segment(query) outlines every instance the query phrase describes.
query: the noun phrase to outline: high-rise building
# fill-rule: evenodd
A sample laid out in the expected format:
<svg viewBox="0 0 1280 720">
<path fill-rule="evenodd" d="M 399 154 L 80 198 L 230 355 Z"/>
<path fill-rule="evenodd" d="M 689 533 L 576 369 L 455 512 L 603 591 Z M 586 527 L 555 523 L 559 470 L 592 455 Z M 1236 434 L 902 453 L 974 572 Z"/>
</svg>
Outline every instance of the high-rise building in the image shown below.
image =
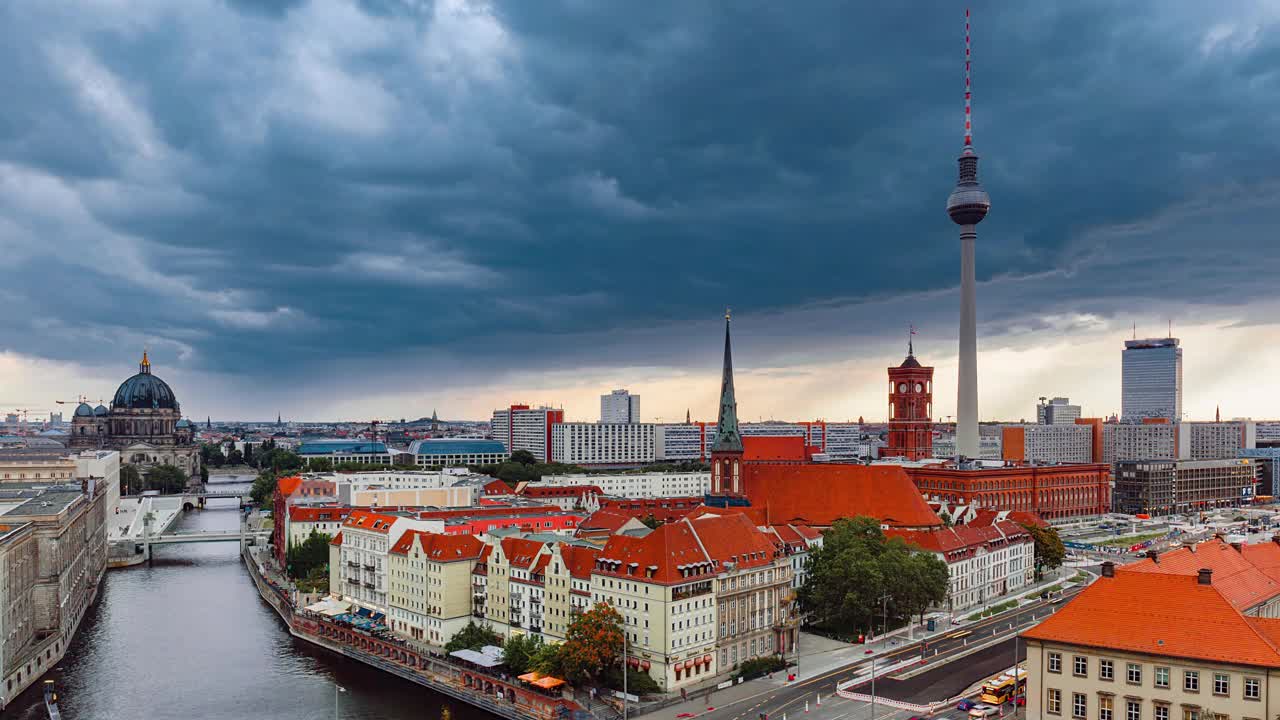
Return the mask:
<svg viewBox="0 0 1280 720">
<path fill-rule="evenodd" d="M 1071 405 L 1067 397 L 1055 397 L 1047 401 L 1042 397 L 1037 407 L 1037 424 L 1046 425 L 1071 425 L 1081 417 L 1081 407 L 1077 405 Z"/>
<path fill-rule="evenodd" d="M 1039 463 L 1088 463 L 1100 461 L 1093 457 L 1093 426 L 1075 423 L 1067 425 L 1037 424 L 1006 425 L 1002 427 L 1002 439 L 1001 446 L 1002 458 L 1006 460 Z"/>
<path fill-rule="evenodd" d="M 1183 364 L 1179 338 L 1168 337 L 1129 340 L 1125 342 L 1125 349 L 1122 355 L 1122 419 L 1129 421 L 1137 421 L 1147 418 L 1164 418 L 1175 422 L 1182 419 Z"/>
<path fill-rule="evenodd" d="M 618 389 L 600 397 L 600 423 L 640 423 L 640 395 L 631 395 L 627 389 Z"/>
<path fill-rule="evenodd" d="M 538 461 L 547 462 L 550 458 L 552 429 L 554 425 L 564 421 L 564 410 L 546 407 L 532 408 L 526 405 L 513 405 L 505 409 L 495 410 L 491 418 L 490 429 L 492 438 L 503 443 L 508 453 L 524 450 L 531 452 Z"/>
<path fill-rule="evenodd" d="M 990 208 L 989 196 L 978 181 L 978 156 L 972 145 L 969 22 L 969 13 L 966 9 L 965 34 L 965 103 L 964 146 L 958 159 L 959 167 L 958 181 L 947 202 L 947 212 L 954 223 L 960 226 L 961 252 L 961 299 L 959 340 L 956 451 L 960 456 L 977 457 L 980 451 L 978 424 L 978 401 L 976 355 L 976 282 L 975 259 L 976 225 L 984 219 Z"/>
<path fill-rule="evenodd" d="M 899 366 L 888 368 L 889 384 L 889 419 L 888 446 L 882 449 L 882 455 L 889 457 L 900 457 L 913 461 L 931 457 L 933 448 L 932 421 L 932 378 L 934 368 L 921 365 L 913 353 L 913 345 L 909 343 L 908 355 Z"/>
</svg>

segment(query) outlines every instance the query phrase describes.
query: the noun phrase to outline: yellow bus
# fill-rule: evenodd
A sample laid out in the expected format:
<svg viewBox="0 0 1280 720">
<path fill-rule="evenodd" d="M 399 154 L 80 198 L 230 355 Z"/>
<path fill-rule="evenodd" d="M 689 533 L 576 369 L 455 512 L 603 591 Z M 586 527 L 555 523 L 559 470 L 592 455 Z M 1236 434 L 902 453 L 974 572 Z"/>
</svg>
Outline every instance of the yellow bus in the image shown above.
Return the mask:
<svg viewBox="0 0 1280 720">
<path fill-rule="evenodd" d="M 1011 670 L 996 677 L 983 684 L 979 700 L 983 703 L 994 705 L 1000 705 L 1011 700 L 1025 692 L 1026 678 L 1026 670 L 1019 669 L 1015 671 Z"/>
</svg>

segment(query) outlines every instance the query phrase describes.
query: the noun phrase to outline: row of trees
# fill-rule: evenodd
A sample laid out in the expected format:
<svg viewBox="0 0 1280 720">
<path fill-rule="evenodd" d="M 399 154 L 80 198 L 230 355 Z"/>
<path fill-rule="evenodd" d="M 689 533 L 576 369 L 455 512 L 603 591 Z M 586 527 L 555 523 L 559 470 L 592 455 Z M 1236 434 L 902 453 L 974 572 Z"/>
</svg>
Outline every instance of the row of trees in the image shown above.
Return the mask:
<svg viewBox="0 0 1280 720">
<path fill-rule="evenodd" d="M 142 474 L 136 465 L 126 464 L 121 466 L 120 476 L 121 493 L 125 495 L 133 495 L 152 490 L 165 494 L 181 493 L 186 490 L 189 482 L 189 475 L 180 468 L 169 464 L 165 464 L 152 467 Z"/>
<path fill-rule="evenodd" d="M 567 629 L 565 642 L 558 644 L 544 643 L 538 635 L 514 635 L 505 641 L 487 625 L 470 623 L 451 638 L 445 649 L 450 652 L 465 648 L 477 650 L 486 645 L 494 645 L 503 647 L 504 664 L 510 672 L 517 675 L 533 671 L 562 678 L 575 685 L 600 685 L 620 689 L 622 685 L 622 666 L 623 632 L 621 615 L 608 603 L 598 603 L 574 620 Z M 627 687 L 632 693 L 657 693 L 661 689 L 647 673 L 627 670 Z"/>
<path fill-rule="evenodd" d="M 512 452 L 508 460 L 501 463 L 476 466 L 471 466 L 470 470 L 502 480 L 512 486 L 520 482 L 536 482 L 541 480 L 543 476 L 549 475 L 585 472 L 580 466 L 558 463 L 542 463 L 528 450 L 517 450 Z"/>
</svg>

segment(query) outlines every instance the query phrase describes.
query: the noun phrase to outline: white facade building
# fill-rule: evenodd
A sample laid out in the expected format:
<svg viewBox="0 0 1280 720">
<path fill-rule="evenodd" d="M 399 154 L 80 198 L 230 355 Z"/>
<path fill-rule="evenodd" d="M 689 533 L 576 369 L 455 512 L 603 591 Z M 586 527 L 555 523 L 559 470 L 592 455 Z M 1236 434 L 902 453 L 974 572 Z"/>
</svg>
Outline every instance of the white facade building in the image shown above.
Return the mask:
<svg viewBox="0 0 1280 720">
<path fill-rule="evenodd" d="M 1046 403 L 1043 397 L 1037 407 L 1037 424 L 1046 425 L 1071 425 L 1081 417 L 1081 406 L 1070 404 L 1068 397 L 1054 397 Z"/>
<path fill-rule="evenodd" d="M 418 520 L 402 516 L 353 509 L 343 523 L 341 533 L 342 538 L 338 553 L 339 568 L 336 574 L 340 581 L 339 587 L 331 587 L 331 593 L 341 594 L 342 599 L 368 609 L 385 614 L 388 609 L 387 560 L 389 551 L 405 530 L 412 529 L 443 533 L 445 523 L 441 520 Z"/>
<path fill-rule="evenodd" d="M 655 433 L 655 454 L 658 461 L 701 461 L 706 457 L 705 450 L 706 442 L 704 438 L 706 430 L 702 423 L 691 423 L 689 424 L 675 424 L 657 425 Z"/>
<path fill-rule="evenodd" d="M 1108 423 L 1103 425 L 1103 462 L 1112 463 L 1128 460 L 1201 460 L 1238 458 L 1240 450 L 1256 448 L 1256 425 L 1251 421 L 1234 420 L 1222 422 L 1154 423 Z"/>
<path fill-rule="evenodd" d="M 602 395 L 600 399 L 600 423 L 640 423 L 640 395 L 631 395 L 627 389 L 617 389 L 606 395 Z"/>
<path fill-rule="evenodd" d="M 558 423 L 552 426 L 551 437 L 551 459 L 555 462 L 580 465 L 626 465 L 650 463 L 656 461 L 656 425 L 644 423 Z"/>
<path fill-rule="evenodd" d="M 1032 583 L 1034 579 L 1034 541 L 1029 533 L 1018 524 L 1005 520 L 983 527 L 961 526 L 929 531 L 890 531 L 886 534 L 901 536 L 909 543 L 936 555 L 947 564 L 950 582 L 948 601 L 950 611 L 955 612 L 983 606 L 1005 594 L 1016 591 Z"/>
<path fill-rule="evenodd" d="M 709 472 L 645 472 L 605 475 L 594 475 L 578 474 L 545 476 L 542 484 L 565 486 L 597 486 L 607 495 L 628 498 L 695 497 L 704 496 L 710 492 L 711 482 Z"/>
<path fill-rule="evenodd" d="M 1002 452 L 1005 459 L 1019 459 L 1027 462 L 1050 463 L 1093 463 L 1092 425 L 1037 424 L 1003 425 L 1016 431 L 1003 433 Z M 1021 447 L 1017 446 L 1019 439 Z"/>
</svg>

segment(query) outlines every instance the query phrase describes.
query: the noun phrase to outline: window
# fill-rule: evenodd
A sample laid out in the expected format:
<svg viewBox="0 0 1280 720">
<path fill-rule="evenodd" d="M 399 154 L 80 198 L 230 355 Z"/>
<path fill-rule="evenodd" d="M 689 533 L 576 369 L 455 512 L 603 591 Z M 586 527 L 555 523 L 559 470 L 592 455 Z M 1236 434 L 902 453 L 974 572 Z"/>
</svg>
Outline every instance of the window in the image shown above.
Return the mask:
<svg viewBox="0 0 1280 720">
<path fill-rule="evenodd" d="M 1199 692 L 1199 675 L 1198 671 L 1189 671 L 1184 671 L 1184 690 L 1188 692 Z"/>
<path fill-rule="evenodd" d="M 1099 720 L 1113 720 L 1113 698 L 1110 696 L 1101 696 L 1099 699 Z"/>
<path fill-rule="evenodd" d="M 1169 705 L 1156 705 L 1154 708 L 1154 720 L 1169 720 Z"/>
<path fill-rule="evenodd" d="M 1082 656 L 1074 656 L 1073 663 L 1073 674 L 1076 676 L 1083 677 L 1087 676 L 1087 670 L 1088 662 L 1086 657 Z"/>
<path fill-rule="evenodd" d="M 1260 680 L 1257 678 L 1245 678 L 1244 683 L 1244 695 L 1245 699 L 1254 700 L 1260 699 Z"/>
<path fill-rule="evenodd" d="M 1048 655 L 1048 671 L 1054 673 L 1060 673 L 1062 670 L 1062 657 L 1060 653 L 1054 652 L 1050 652 Z"/>
<path fill-rule="evenodd" d="M 1126 720 L 1141 720 L 1141 705 L 1139 701 L 1133 700 L 1126 700 Z"/>
<path fill-rule="evenodd" d="M 1200 720 L 1199 710 L 1192 708 L 1184 708 L 1184 716 L 1183 720 Z"/>
<path fill-rule="evenodd" d="M 1141 684 L 1142 680 L 1142 672 L 1141 665 L 1136 663 L 1127 663 L 1127 682 L 1131 684 Z"/>
<path fill-rule="evenodd" d="M 1229 694 L 1229 676 L 1224 673 L 1214 673 L 1213 690 L 1213 694 L 1221 696 L 1225 696 Z"/>
<path fill-rule="evenodd" d="M 1155 667 L 1155 688 L 1168 689 L 1170 686 L 1170 669 L 1167 667 Z"/>
<path fill-rule="evenodd" d="M 1099 662 L 1099 678 L 1102 680 L 1110 681 L 1114 679 L 1114 664 L 1112 660 L 1102 659 Z"/>
<path fill-rule="evenodd" d="M 1051 714 L 1061 714 L 1061 691 L 1057 689 L 1048 689 L 1047 696 L 1047 712 Z"/>
<path fill-rule="evenodd" d="M 1086 718 L 1087 704 L 1086 695 L 1082 693 L 1073 693 L 1072 700 L 1073 698 L 1072 718 Z"/>
</svg>

